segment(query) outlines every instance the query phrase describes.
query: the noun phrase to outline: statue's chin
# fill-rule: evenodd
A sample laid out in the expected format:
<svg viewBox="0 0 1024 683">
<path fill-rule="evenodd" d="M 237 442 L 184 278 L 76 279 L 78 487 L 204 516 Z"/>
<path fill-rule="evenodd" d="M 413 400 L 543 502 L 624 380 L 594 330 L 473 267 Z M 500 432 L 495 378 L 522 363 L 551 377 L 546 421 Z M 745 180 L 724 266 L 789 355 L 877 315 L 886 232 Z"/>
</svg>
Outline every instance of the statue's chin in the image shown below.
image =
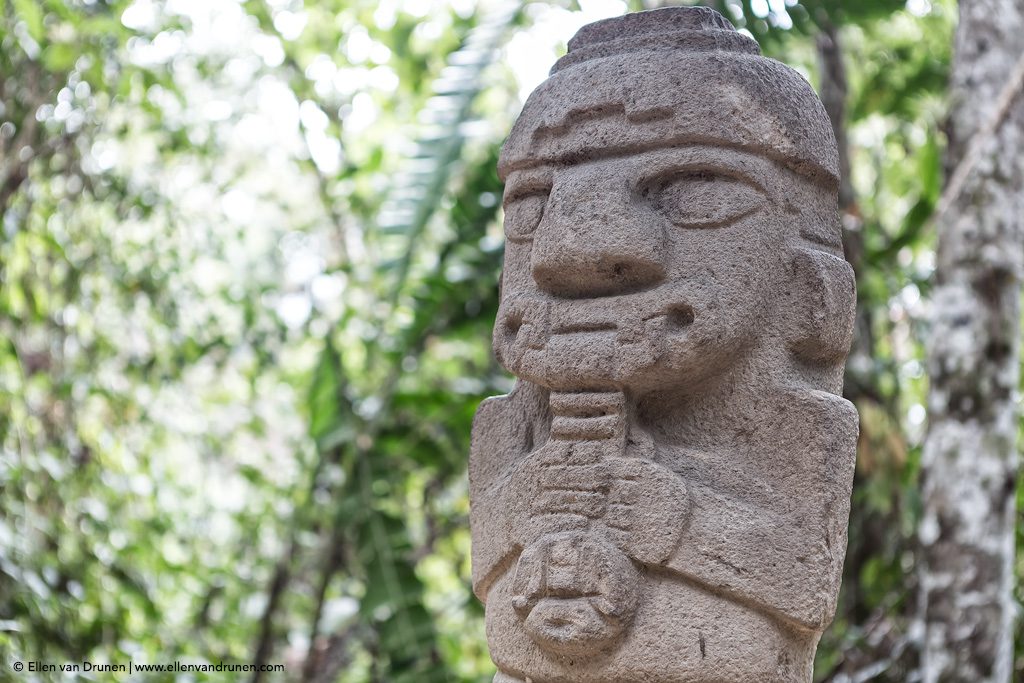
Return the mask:
<svg viewBox="0 0 1024 683">
<path fill-rule="evenodd" d="M 705 346 L 686 339 L 642 340 L 633 344 L 620 344 L 611 340 L 587 339 L 587 343 L 554 337 L 542 349 L 527 349 L 507 368 L 522 379 L 555 391 L 606 391 L 623 390 L 638 394 L 670 390 L 686 392 L 704 387 L 745 352 L 741 344 L 733 353 L 705 352 Z"/>
<path fill-rule="evenodd" d="M 624 628 L 624 624 L 607 618 L 595 607 L 593 598 L 580 597 L 572 599 L 545 598 L 531 611 L 523 626 L 527 633 L 542 648 L 559 654 L 582 656 L 595 654 L 615 642 Z"/>
<path fill-rule="evenodd" d="M 657 361 L 656 346 L 649 340 L 641 340 L 635 344 L 622 344 L 616 338 L 614 332 L 553 335 L 542 348 L 529 348 L 524 351 L 515 367 L 511 368 L 516 374 L 530 381 L 555 390 L 614 390 L 631 388 L 645 371 Z"/>
</svg>

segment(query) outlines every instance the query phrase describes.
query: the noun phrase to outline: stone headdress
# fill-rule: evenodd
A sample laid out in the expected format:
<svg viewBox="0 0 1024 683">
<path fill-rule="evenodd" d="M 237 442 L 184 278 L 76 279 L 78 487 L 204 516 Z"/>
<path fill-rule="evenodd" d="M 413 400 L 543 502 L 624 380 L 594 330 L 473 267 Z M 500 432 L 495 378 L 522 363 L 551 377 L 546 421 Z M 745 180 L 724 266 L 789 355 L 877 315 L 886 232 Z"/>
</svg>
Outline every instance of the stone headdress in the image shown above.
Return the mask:
<svg viewBox="0 0 1024 683">
<path fill-rule="evenodd" d="M 498 170 L 503 179 L 510 171 L 545 161 L 565 161 L 680 143 L 706 143 L 758 152 L 823 183 L 837 184 L 839 173 L 835 139 L 826 111 L 808 82 L 792 68 L 760 54 L 759 46 L 715 11 L 705 8 L 669 8 L 608 19 L 583 27 L 569 43 L 569 52 L 555 64 L 548 79 L 531 94 L 502 151 Z"/>
</svg>

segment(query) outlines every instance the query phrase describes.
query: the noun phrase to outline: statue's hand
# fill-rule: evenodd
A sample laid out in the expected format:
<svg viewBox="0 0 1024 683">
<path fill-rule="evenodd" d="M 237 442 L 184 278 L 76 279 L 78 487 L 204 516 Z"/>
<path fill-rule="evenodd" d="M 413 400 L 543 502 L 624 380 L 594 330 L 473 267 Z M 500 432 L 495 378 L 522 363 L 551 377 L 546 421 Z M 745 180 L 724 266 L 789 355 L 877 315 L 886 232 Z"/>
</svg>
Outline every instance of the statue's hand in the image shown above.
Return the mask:
<svg viewBox="0 0 1024 683">
<path fill-rule="evenodd" d="M 515 466 L 510 478 L 509 495 L 509 509 L 517 509 L 522 518 L 519 522 L 528 523 L 530 519 L 544 519 L 549 532 L 588 528 L 590 520 L 598 520 L 605 515 L 616 475 L 614 463 L 621 459 L 621 446 L 607 441 L 571 441 L 552 439 Z"/>
<path fill-rule="evenodd" d="M 603 501 L 595 489 L 581 479 L 574 479 L 570 476 L 572 466 L 565 465 L 574 458 L 574 443 L 550 439 L 546 444 L 513 466 L 504 489 L 504 504 L 506 508 L 510 534 L 516 543 L 526 548 L 546 534 L 587 529 L 591 519 L 597 517 L 603 509 Z"/>
<path fill-rule="evenodd" d="M 601 463 L 607 468 L 609 485 L 606 509 L 599 521 L 606 527 L 609 538 L 633 559 L 648 564 L 659 564 L 668 560 L 678 544 L 689 518 L 690 500 L 686 485 L 679 475 L 650 460 L 620 456 Z"/>
<path fill-rule="evenodd" d="M 688 518 L 689 498 L 685 484 L 679 476 L 655 462 L 643 458 L 614 456 L 597 452 L 594 443 L 589 444 L 551 441 L 516 466 L 507 502 L 515 520 L 512 532 L 525 548 L 546 533 L 604 527 L 609 539 L 633 558 L 645 563 L 658 564 L 667 560 L 677 545 Z"/>
</svg>

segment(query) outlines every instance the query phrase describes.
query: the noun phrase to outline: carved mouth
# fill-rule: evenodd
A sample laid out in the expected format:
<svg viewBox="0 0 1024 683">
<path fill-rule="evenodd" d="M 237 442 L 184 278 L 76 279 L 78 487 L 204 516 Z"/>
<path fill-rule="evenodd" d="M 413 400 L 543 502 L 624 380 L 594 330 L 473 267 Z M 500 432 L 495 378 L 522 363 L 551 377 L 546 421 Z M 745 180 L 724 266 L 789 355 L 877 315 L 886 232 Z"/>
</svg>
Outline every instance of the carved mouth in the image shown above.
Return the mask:
<svg viewBox="0 0 1024 683">
<path fill-rule="evenodd" d="M 667 344 L 677 344 L 687 337 L 698 316 L 696 309 L 686 301 L 685 293 L 674 288 L 661 288 L 638 294 L 583 300 L 566 300 L 534 295 L 514 296 L 504 301 L 496 330 L 496 351 L 505 367 L 532 375 L 536 381 L 561 382 L 560 387 L 607 388 L 616 376 L 622 381 L 656 362 L 668 348 Z M 533 354 L 529 365 L 523 366 L 528 354 Z"/>
<path fill-rule="evenodd" d="M 552 334 L 570 334 L 593 333 L 615 331 L 618 327 L 615 323 L 607 322 L 591 322 L 593 323 L 555 324 Z"/>
<path fill-rule="evenodd" d="M 524 343 L 531 348 L 543 348 L 551 338 L 556 336 L 616 333 L 619 343 L 634 343 L 644 337 L 677 334 L 692 326 L 696 317 L 693 307 L 680 301 L 660 306 L 654 314 L 642 315 L 641 311 L 655 307 L 643 305 L 653 302 L 645 301 L 628 302 L 624 299 L 620 301 L 569 302 L 521 301 L 510 307 L 503 320 L 503 325 L 506 344 Z M 530 328 L 529 339 L 517 339 L 525 328 Z M 616 313 L 627 303 L 632 304 L 622 313 Z"/>
<path fill-rule="evenodd" d="M 619 332 L 623 340 L 637 336 L 649 322 L 663 318 L 666 324 L 664 330 L 669 333 L 676 333 L 692 326 L 696 316 L 693 308 L 686 303 L 678 302 L 662 308 L 659 312 L 641 317 L 625 315 L 622 320 L 615 322 L 605 319 L 600 320 L 563 322 L 552 322 L 548 336 L 576 334 Z M 521 318 L 511 318 L 509 324 L 522 322 Z"/>
</svg>

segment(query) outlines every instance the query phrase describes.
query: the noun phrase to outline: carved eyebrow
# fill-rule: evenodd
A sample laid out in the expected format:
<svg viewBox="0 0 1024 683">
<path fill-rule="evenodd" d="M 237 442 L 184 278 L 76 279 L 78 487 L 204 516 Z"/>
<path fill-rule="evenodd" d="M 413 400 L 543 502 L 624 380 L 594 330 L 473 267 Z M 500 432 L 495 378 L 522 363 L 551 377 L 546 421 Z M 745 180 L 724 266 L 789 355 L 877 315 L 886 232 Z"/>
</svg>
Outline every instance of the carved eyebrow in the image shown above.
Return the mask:
<svg viewBox="0 0 1024 683">
<path fill-rule="evenodd" d="M 773 159 L 753 151 L 719 144 L 687 141 L 683 142 L 663 142 L 655 146 L 634 147 L 623 150 L 607 150 L 606 154 L 590 157 L 558 160 L 538 159 L 507 172 L 504 202 L 513 201 L 529 194 L 550 189 L 555 171 L 621 160 L 633 160 L 630 184 L 635 188 L 656 179 L 659 175 L 680 172 L 703 172 L 727 177 L 750 185 L 765 195 L 770 195 L 766 183 L 759 178 L 778 164 Z"/>
<path fill-rule="evenodd" d="M 751 171 L 733 163 L 729 163 L 723 159 L 709 159 L 705 155 L 698 159 L 687 159 L 669 158 L 654 160 L 644 165 L 643 172 L 634 178 L 631 183 L 635 191 L 641 192 L 657 181 L 670 179 L 675 175 L 718 176 L 747 184 L 764 195 L 768 194 L 766 187 Z"/>
<path fill-rule="evenodd" d="M 538 168 L 534 169 L 526 169 L 514 172 L 507 178 L 505 191 L 504 204 L 531 194 L 549 191 L 553 183 L 553 170 L 549 168 Z"/>
<path fill-rule="evenodd" d="M 542 145 L 532 150 L 530 155 L 504 164 L 502 169 L 506 178 L 511 178 L 516 172 L 525 172 L 546 167 L 562 168 L 601 162 L 607 160 L 623 159 L 635 157 L 660 156 L 673 150 L 681 151 L 703 157 L 716 156 L 716 164 L 725 157 L 731 157 L 736 161 L 742 161 L 744 166 L 763 163 L 771 167 L 794 172 L 802 179 L 815 185 L 830 188 L 834 184 L 817 175 L 804 173 L 789 167 L 785 159 L 764 149 L 731 143 L 726 141 L 700 138 L 692 136 L 663 137 L 637 142 L 631 142 L 617 146 L 610 144 L 573 150 L 559 149 L 545 150 Z"/>
</svg>

